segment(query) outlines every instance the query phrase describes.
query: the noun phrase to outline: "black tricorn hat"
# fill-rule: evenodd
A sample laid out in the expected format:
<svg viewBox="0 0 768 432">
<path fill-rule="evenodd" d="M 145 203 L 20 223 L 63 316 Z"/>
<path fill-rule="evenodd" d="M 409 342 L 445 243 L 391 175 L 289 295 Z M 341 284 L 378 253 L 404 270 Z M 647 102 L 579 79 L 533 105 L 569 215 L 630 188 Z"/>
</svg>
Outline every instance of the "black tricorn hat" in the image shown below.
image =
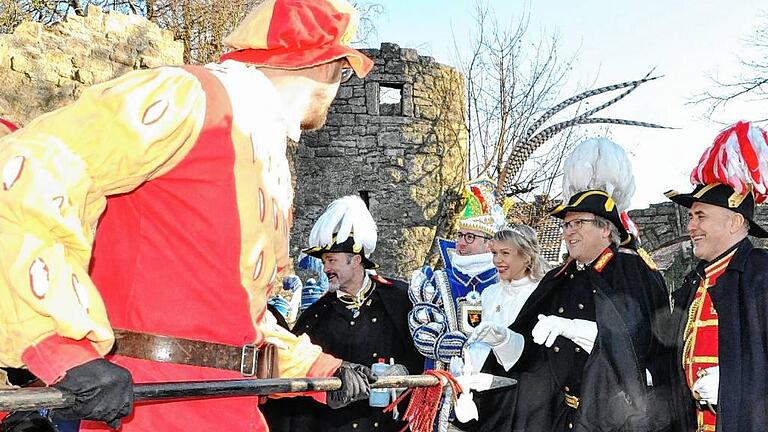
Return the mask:
<svg viewBox="0 0 768 432">
<path fill-rule="evenodd" d="M 549 211 L 549 215 L 563 220 L 568 212 L 587 212 L 606 219 L 612 223 L 618 230 L 622 244 L 629 242 L 631 239 L 621 220 L 620 214 L 613 199 L 607 192 L 595 189 L 580 192 L 573 195 L 569 200 L 568 204 L 562 204 Z"/>
<path fill-rule="evenodd" d="M 742 195 L 736 192 L 731 186 L 721 183 L 714 183 L 706 185 L 697 185 L 693 191 L 687 194 L 683 194 L 673 190 L 666 192 L 665 196 L 677 204 L 689 208 L 696 202 L 706 203 L 730 210 L 740 214 L 749 221 L 750 227 L 748 234 L 759 238 L 764 238 L 768 237 L 768 232 L 757 224 L 754 220 L 755 202 L 752 192 Z"/>
<path fill-rule="evenodd" d="M 323 246 L 318 246 L 305 249 L 302 252 L 308 255 L 321 259 L 324 253 L 348 253 L 357 254 L 361 256 L 364 269 L 375 269 L 379 267 L 376 263 L 367 258 L 363 252 L 363 247 L 354 247 L 354 238 L 350 233 L 350 237 L 342 243 L 337 243 L 335 235 L 331 244 Z"/>
</svg>

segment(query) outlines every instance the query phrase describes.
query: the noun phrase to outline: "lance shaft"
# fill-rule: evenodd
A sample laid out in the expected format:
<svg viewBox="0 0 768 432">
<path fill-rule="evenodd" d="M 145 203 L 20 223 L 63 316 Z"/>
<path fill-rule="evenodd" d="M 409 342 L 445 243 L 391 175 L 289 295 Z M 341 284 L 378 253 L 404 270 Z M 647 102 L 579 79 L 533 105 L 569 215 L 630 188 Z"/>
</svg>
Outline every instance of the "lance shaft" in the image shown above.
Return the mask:
<svg viewBox="0 0 768 432">
<path fill-rule="evenodd" d="M 331 391 L 340 389 L 342 384 L 339 378 L 300 378 L 292 379 L 278 378 L 276 379 L 254 379 L 138 384 L 133 385 L 135 400 L 140 401 L 177 399 L 267 395 L 279 393 L 298 393 L 318 391 Z M 6 390 L 0 390 L 0 411 L 28 410 L 46 408 L 52 409 L 68 407 L 74 405 L 74 395 L 64 392 L 52 387 L 46 388 L 30 388 Z M 374 389 L 381 388 L 426 387 L 439 385 L 438 377 L 430 375 L 407 375 L 405 376 L 380 376 L 370 387 Z M 492 388 L 507 387 L 515 384 L 514 380 L 494 376 Z"/>
</svg>

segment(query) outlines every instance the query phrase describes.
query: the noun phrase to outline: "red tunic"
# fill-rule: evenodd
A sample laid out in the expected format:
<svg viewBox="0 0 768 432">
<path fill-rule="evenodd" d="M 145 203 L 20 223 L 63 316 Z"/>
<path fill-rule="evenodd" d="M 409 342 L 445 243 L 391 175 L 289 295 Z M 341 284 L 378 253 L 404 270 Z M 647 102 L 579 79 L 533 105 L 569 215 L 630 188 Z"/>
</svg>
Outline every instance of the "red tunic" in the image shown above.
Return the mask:
<svg viewBox="0 0 768 432">
<path fill-rule="evenodd" d="M 719 276 L 723 274 L 735 252 L 734 251 L 706 267 L 705 276 L 700 283 L 690 308 L 684 335 L 685 344 L 683 358 L 685 374 L 688 386 L 692 388 L 702 371 L 710 367 L 718 366 L 718 316 L 707 289 L 714 287 Z M 698 432 L 715 431 L 717 420 L 716 414 L 708 410 L 697 410 Z"/>
</svg>

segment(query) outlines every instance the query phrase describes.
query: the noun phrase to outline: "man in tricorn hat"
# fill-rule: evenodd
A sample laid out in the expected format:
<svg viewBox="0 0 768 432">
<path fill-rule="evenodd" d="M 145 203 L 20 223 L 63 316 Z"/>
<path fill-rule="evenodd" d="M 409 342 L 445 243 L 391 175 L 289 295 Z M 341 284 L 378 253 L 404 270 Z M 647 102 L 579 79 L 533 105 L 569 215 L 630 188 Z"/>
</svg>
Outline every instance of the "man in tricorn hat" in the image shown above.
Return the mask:
<svg viewBox="0 0 768 432">
<path fill-rule="evenodd" d="M 293 327 L 293 332 L 298 335 L 306 334 L 326 352 L 347 361 L 369 365 L 383 359 L 387 364 L 391 359 L 407 368 L 410 373 L 421 373 L 424 360 L 412 344 L 407 324 L 407 315 L 410 309 L 406 284 L 401 281 L 385 279 L 373 271 L 378 266 L 369 258 L 375 249 L 377 239 L 376 224 L 361 197 L 352 195 L 334 200 L 315 223 L 309 237 L 309 246 L 304 253 L 322 260 L 323 270 L 329 281 L 329 291 L 302 313 Z M 391 413 L 383 413 L 382 408 L 371 407 L 367 400 L 355 402 L 346 407 L 334 410 L 305 398 L 270 401 L 264 412 L 272 430 L 279 432 L 315 431 L 320 432 L 343 431 L 399 431 L 404 425 L 394 420 Z"/>
<path fill-rule="evenodd" d="M 53 413 L 55 417 L 85 418 L 84 430 L 102 430 L 122 424 L 123 431 L 261 431 L 267 429 L 255 397 L 184 400 L 133 406 L 132 382 L 198 381 L 241 378 L 257 373 L 257 353 L 269 343 L 277 347 L 280 377 L 341 377 L 343 389 L 314 397 L 337 407 L 366 396 L 369 386 L 361 370 L 323 352 L 305 336 L 297 337 L 277 325 L 265 306 L 281 271 L 289 265 L 288 244 L 293 194 L 286 153 L 287 137 L 299 141 L 301 130 L 320 128 L 342 81 L 352 76 L 365 77 L 374 63 L 349 45 L 356 31 L 358 12 L 345 0 L 266 0 L 257 5 L 224 42 L 234 50 L 224 55 L 220 63 L 204 66 L 166 67 L 135 71 L 85 90 L 77 102 L 36 119 L 0 141 L 0 233 L 0 366 L 26 367 L 46 383 L 76 395 L 73 408 Z"/>
<path fill-rule="evenodd" d="M 768 232 L 755 222 L 755 204 L 765 201 L 768 153 L 767 133 L 749 122 L 739 122 L 720 133 L 704 154 L 690 176 L 695 189 L 689 193 L 670 191 L 665 194 L 670 200 L 689 209 L 690 220 L 687 227 L 693 246 L 693 253 L 700 261 L 673 296 L 677 324 L 678 366 L 678 417 L 682 423 L 681 430 L 729 432 L 768 431 L 768 265 L 768 252 L 754 247 L 747 235 L 766 239 Z"/>
<path fill-rule="evenodd" d="M 667 293 L 661 277 L 649 262 L 632 249 L 621 246 L 632 242 L 619 214 L 627 207 L 635 189 L 630 163 L 623 149 L 613 142 L 603 138 L 588 140 L 577 146 L 564 164 L 564 197 L 568 201 L 553 210 L 551 215 L 562 220 L 563 238 L 570 256 L 565 263 L 547 273 L 524 305 L 511 329 L 525 337 L 523 352 L 512 370 L 520 373 L 520 391 L 515 412 L 515 430 L 558 431 L 592 431 L 601 430 L 666 431 L 671 421 L 670 414 L 662 408 L 669 403 L 668 381 L 672 355 L 660 335 L 670 313 Z"/>
</svg>

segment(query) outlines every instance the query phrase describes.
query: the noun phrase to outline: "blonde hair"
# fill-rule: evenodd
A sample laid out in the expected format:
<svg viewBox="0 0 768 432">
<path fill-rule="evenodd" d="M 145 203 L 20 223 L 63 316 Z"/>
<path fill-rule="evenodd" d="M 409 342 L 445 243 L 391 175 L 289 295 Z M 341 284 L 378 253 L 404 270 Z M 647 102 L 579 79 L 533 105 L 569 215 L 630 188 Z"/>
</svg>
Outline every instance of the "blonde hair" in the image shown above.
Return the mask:
<svg viewBox="0 0 768 432">
<path fill-rule="evenodd" d="M 527 275 L 533 279 L 539 281 L 550 267 L 541 255 L 541 250 L 535 230 L 529 226 L 522 224 L 508 224 L 498 231 L 493 238 L 494 241 L 504 242 L 514 247 L 524 256 L 529 258 L 530 262 L 527 268 Z"/>
</svg>

